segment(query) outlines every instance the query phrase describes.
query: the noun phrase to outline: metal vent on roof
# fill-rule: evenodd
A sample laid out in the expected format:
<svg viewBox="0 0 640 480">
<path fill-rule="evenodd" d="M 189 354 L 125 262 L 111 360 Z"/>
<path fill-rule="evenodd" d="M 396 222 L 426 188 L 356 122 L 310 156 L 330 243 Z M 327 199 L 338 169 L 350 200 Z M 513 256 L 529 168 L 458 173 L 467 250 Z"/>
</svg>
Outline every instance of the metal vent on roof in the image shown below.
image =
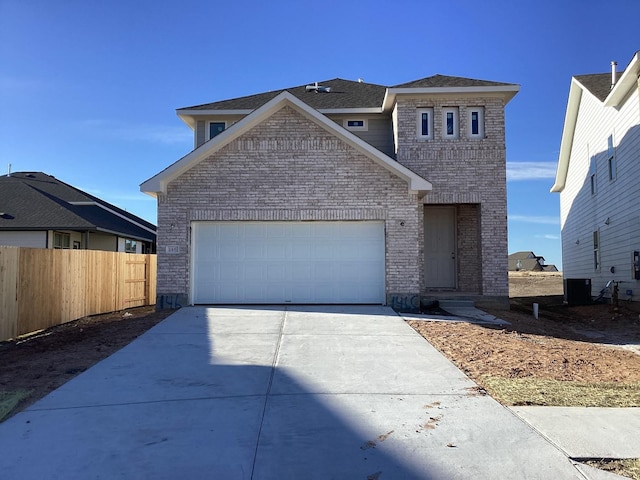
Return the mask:
<svg viewBox="0 0 640 480">
<path fill-rule="evenodd" d="M 306 87 L 306 91 L 308 92 L 313 91 L 316 93 L 322 92 L 323 93 L 330 93 L 331 91 L 331 87 L 322 86 L 318 85 L 318 81 L 317 83 L 316 81 L 314 85 L 307 85 Z"/>
</svg>

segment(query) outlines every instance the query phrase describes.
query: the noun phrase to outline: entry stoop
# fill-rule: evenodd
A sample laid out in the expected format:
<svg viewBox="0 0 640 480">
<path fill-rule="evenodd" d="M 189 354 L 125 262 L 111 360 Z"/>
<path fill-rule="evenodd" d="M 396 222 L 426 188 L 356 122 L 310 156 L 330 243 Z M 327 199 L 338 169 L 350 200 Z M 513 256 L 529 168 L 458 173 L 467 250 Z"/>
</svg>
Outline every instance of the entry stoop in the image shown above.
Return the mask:
<svg viewBox="0 0 640 480">
<path fill-rule="evenodd" d="M 474 308 L 476 303 L 472 300 L 466 299 L 440 299 L 439 302 L 439 307 L 446 311 L 449 308 Z"/>
</svg>

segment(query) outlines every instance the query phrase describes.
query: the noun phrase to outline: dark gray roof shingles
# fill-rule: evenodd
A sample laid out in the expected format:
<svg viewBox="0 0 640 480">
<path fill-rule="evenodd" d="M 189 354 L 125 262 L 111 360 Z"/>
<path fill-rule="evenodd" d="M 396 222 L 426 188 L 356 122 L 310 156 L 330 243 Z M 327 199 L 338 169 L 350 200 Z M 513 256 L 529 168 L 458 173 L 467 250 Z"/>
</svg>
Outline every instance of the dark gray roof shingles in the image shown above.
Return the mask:
<svg viewBox="0 0 640 480">
<path fill-rule="evenodd" d="M 156 235 L 133 223 L 137 223 L 155 231 L 155 226 L 149 222 L 104 201 L 41 172 L 19 172 L 6 176 L 0 176 L 0 214 L 0 230 L 25 230 L 48 229 L 83 230 L 106 230 L 123 235 L 141 239 L 154 240 Z M 69 202 L 82 202 L 93 203 L 92 205 L 73 205 Z M 117 213 L 112 213 L 94 204 L 97 203 Z"/>
<path fill-rule="evenodd" d="M 287 91 L 315 109 L 381 108 L 388 87 L 380 85 L 357 81 L 353 81 L 337 78 L 335 79 L 318 82 L 319 86 L 331 87 L 330 93 L 307 91 L 306 86 L 314 84 L 312 83 L 284 89 L 194 106 L 178 109 L 178 112 L 189 110 L 253 110 L 265 104 L 283 91 Z M 514 84 L 439 75 L 429 77 L 390 87 L 394 88 L 460 87 L 501 86 L 510 86 Z"/>
<path fill-rule="evenodd" d="M 601 101 L 604 101 L 611 91 L 611 72 L 608 73 L 577 75 L 573 77 L 579 82 L 590 92 Z M 623 72 L 617 72 L 617 79 L 621 76 Z"/>
</svg>

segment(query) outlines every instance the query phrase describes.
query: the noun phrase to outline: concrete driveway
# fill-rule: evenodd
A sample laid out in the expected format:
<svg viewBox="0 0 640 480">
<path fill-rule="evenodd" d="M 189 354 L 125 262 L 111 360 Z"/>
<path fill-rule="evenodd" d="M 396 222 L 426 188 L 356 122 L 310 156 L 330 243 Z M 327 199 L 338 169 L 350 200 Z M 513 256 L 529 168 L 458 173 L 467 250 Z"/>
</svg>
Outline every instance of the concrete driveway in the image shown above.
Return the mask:
<svg viewBox="0 0 640 480">
<path fill-rule="evenodd" d="M 476 394 L 475 384 L 386 307 L 290 307 L 183 308 L 120 351 L 90 369 L 23 412 L 0 424 L 0 470 L 3 479 L 246 479 L 550 479 L 586 478 L 561 451 L 492 398 Z"/>
</svg>

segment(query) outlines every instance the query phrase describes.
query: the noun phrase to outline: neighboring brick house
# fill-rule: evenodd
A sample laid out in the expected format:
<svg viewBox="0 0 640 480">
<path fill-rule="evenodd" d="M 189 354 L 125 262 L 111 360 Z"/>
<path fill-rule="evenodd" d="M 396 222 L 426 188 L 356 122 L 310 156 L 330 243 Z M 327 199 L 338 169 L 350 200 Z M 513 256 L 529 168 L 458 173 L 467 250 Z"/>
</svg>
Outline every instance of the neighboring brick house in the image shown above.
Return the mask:
<svg viewBox="0 0 640 480">
<path fill-rule="evenodd" d="M 143 219 L 42 172 L 15 172 L 0 177 L 0 246 L 15 246 L 37 248 L 68 249 L 80 249 L 135 253 L 156 253 L 156 227 Z"/>
<path fill-rule="evenodd" d="M 508 298 L 506 196 L 505 106 L 518 91 L 519 85 L 438 75 L 392 87 L 338 79 L 181 109 L 177 113 L 194 131 L 195 150 L 142 184 L 140 190 L 158 198 L 158 306 L 209 303 L 384 303 L 400 308 L 416 308 L 421 298 L 463 295 L 478 302 L 503 302 Z"/>
<path fill-rule="evenodd" d="M 563 271 L 565 279 L 589 280 L 594 297 L 611 281 L 620 282 L 620 292 L 636 300 L 640 294 L 640 173 L 638 168 L 640 157 L 640 51 L 637 51 L 624 71 L 618 72 L 613 61 L 610 72 L 575 76 L 571 80 L 555 183 L 551 191 L 560 193 L 560 201 Z"/>
</svg>

